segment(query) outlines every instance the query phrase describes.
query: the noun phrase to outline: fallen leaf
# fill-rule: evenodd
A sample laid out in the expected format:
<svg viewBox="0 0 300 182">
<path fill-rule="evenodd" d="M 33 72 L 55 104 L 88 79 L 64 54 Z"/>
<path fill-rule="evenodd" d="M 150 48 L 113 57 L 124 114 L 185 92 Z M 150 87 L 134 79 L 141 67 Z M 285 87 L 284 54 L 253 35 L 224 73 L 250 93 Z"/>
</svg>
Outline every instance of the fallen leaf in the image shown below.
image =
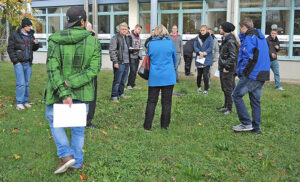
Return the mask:
<svg viewBox="0 0 300 182">
<path fill-rule="evenodd" d="M 12 131 L 12 133 L 18 132 L 21 131 L 17 128 L 14 128 Z"/>
<path fill-rule="evenodd" d="M 118 130 L 119 128 L 116 126 L 114 126 L 114 129 Z"/>
<path fill-rule="evenodd" d="M 258 153 L 259 159 L 262 159 L 262 153 Z"/>
<path fill-rule="evenodd" d="M 4 107 L 4 103 L 0 103 L 0 107 Z"/>
<path fill-rule="evenodd" d="M 38 124 L 41 126 L 44 124 L 41 122 Z"/>
<path fill-rule="evenodd" d="M 8 90 L 6 89 L 8 88 L 3 88 L 4 91 Z"/>
<path fill-rule="evenodd" d="M 1 130 L 4 132 L 5 132 L 5 129 Z"/>
<path fill-rule="evenodd" d="M 202 123 L 198 123 L 199 126 L 203 126 L 203 124 Z"/>
<path fill-rule="evenodd" d="M 242 168 L 238 170 L 241 172 L 243 172 L 245 170 Z"/>
<path fill-rule="evenodd" d="M 103 131 L 102 130 L 102 134 L 107 135 L 107 132 Z"/>
<path fill-rule="evenodd" d="M 173 176 L 171 177 L 173 181 L 176 181 L 176 178 Z"/>
<path fill-rule="evenodd" d="M 82 166 L 82 169 L 86 168 L 85 167 L 84 163 Z"/>
<path fill-rule="evenodd" d="M 82 149 L 82 152 L 86 152 L 86 150 Z"/>
<path fill-rule="evenodd" d="M 16 154 L 14 154 L 14 158 L 17 159 L 21 158 L 20 157 L 20 155 Z"/>
<path fill-rule="evenodd" d="M 163 182 L 166 182 L 166 179 L 164 177 Z"/>
<path fill-rule="evenodd" d="M 80 174 L 80 179 L 83 180 L 87 180 L 87 176 L 84 174 Z"/>
<path fill-rule="evenodd" d="M 52 140 L 53 138 L 53 136 L 49 136 L 49 140 Z"/>
</svg>

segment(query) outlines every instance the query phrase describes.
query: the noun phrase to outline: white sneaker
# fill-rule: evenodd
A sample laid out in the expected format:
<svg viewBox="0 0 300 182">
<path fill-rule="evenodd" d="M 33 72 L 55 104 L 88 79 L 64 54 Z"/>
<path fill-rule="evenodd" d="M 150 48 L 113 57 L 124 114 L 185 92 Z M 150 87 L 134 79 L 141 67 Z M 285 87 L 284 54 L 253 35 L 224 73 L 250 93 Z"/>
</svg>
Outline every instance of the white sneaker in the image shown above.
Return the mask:
<svg viewBox="0 0 300 182">
<path fill-rule="evenodd" d="M 24 110 L 25 108 L 23 104 L 17 104 L 16 109 L 19 110 Z"/>
<path fill-rule="evenodd" d="M 277 89 L 278 90 L 283 91 L 286 90 L 281 87 L 279 87 L 275 89 Z"/>
<path fill-rule="evenodd" d="M 202 92 L 202 90 L 200 86 L 197 90 L 198 92 Z"/>
<path fill-rule="evenodd" d="M 130 90 L 133 89 L 131 86 L 127 86 L 126 90 Z"/>
<path fill-rule="evenodd" d="M 205 90 L 203 93 L 204 95 L 208 95 L 208 91 Z"/>
<path fill-rule="evenodd" d="M 24 106 L 27 108 L 31 108 L 32 107 L 29 103 L 25 103 Z"/>
</svg>

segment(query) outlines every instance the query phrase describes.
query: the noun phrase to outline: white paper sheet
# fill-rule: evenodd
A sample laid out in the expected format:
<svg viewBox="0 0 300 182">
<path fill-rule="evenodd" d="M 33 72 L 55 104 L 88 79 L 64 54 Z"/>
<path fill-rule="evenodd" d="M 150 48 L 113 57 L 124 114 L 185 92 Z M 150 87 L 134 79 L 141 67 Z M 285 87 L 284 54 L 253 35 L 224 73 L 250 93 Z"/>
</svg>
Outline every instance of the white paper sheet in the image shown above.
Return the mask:
<svg viewBox="0 0 300 182">
<path fill-rule="evenodd" d="M 203 64 L 204 64 L 205 60 L 205 58 L 200 58 L 200 56 L 197 56 L 196 62 Z"/>
<path fill-rule="evenodd" d="M 53 126 L 54 128 L 59 127 L 79 127 L 86 126 L 86 120 L 87 116 L 86 109 L 86 104 L 85 104 L 79 103 L 81 104 L 72 104 L 71 109 L 68 104 L 54 104 L 53 107 Z"/>
<path fill-rule="evenodd" d="M 220 73 L 218 69 L 217 69 L 214 76 L 216 77 L 220 77 Z"/>
</svg>

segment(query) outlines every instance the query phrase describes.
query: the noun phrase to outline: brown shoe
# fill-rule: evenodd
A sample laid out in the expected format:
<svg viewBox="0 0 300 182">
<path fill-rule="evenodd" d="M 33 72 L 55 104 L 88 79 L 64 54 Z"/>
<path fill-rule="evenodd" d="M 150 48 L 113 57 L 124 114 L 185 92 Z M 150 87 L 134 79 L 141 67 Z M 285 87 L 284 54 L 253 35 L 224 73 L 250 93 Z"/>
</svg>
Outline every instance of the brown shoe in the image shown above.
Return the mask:
<svg viewBox="0 0 300 182">
<path fill-rule="evenodd" d="M 61 158 L 61 162 L 60 163 L 56 169 L 54 173 L 57 174 L 65 172 L 69 167 L 73 166 L 76 162 L 72 155 L 71 155 Z"/>
<path fill-rule="evenodd" d="M 69 170 L 70 168 L 71 172 L 75 172 L 83 170 L 83 167 L 78 168 L 70 167 Z"/>
</svg>

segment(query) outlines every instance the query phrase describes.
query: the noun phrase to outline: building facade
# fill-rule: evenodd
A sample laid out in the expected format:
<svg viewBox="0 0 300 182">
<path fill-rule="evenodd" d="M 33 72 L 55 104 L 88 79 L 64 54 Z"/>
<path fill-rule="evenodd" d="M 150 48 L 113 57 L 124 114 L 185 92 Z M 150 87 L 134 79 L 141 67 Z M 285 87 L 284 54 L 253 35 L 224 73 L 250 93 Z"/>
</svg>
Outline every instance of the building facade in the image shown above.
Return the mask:
<svg viewBox="0 0 300 182">
<path fill-rule="evenodd" d="M 239 21 L 245 17 L 249 17 L 253 19 L 256 28 L 261 29 L 263 34 L 268 35 L 271 29 L 271 25 L 275 24 L 278 26 L 281 49 L 278 55 L 278 59 L 282 61 L 287 61 L 300 63 L 300 0 L 192 0 L 183 0 L 179 1 L 173 0 L 158 0 L 158 7 L 157 12 L 158 20 L 158 24 L 163 24 L 170 32 L 173 25 L 178 25 L 179 34 L 183 34 L 183 39 L 187 40 L 194 37 L 198 34 L 200 25 L 205 24 L 216 31 L 217 38 L 221 38 L 217 31 L 220 24 L 225 21 L 229 21 L 237 26 Z M 132 29 L 138 23 L 143 26 L 142 35 L 142 39 L 149 37 L 150 29 L 150 21 L 151 7 L 150 0 L 116 0 L 112 1 L 106 0 L 98 0 L 98 37 L 102 45 L 103 54 L 108 53 L 110 38 L 116 33 L 117 25 L 123 22 L 127 22 Z M 34 16 L 40 21 L 36 31 L 36 36 L 43 45 L 42 51 L 47 51 L 47 38 L 53 33 L 57 31 L 62 30 L 66 21 L 66 11 L 71 6 L 84 6 L 84 0 L 32 0 L 31 8 Z M 92 0 L 89 3 L 89 21 L 92 22 Z M 238 27 L 235 33 L 239 33 Z"/>
</svg>

